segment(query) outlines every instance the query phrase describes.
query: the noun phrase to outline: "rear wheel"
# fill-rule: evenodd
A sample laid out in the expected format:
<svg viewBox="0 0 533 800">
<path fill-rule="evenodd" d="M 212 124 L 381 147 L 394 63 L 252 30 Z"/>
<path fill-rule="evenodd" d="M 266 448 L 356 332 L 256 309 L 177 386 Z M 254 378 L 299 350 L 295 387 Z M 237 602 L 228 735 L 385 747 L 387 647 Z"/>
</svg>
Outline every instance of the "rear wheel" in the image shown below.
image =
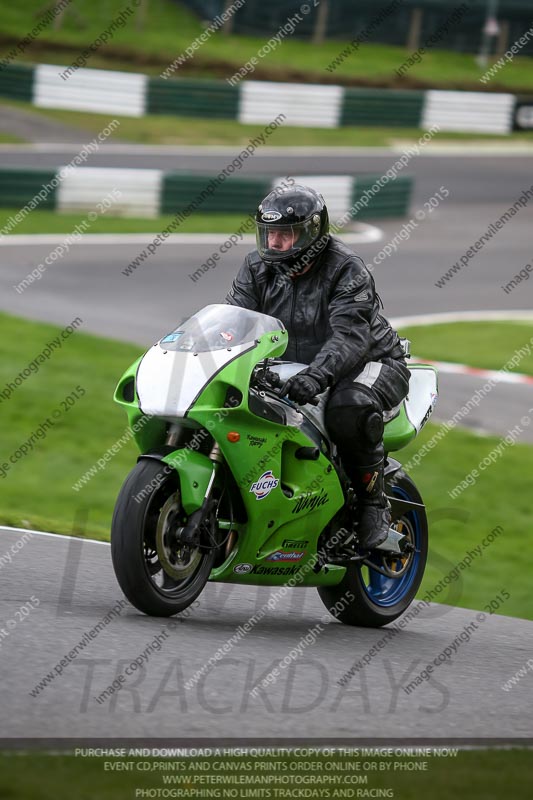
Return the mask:
<svg viewBox="0 0 533 800">
<path fill-rule="evenodd" d="M 111 535 L 111 555 L 116 576 L 123 593 L 135 607 L 146 614 L 156 616 L 170 616 L 184 610 L 193 603 L 204 587 L 211 571 L 215 556 L 215 548 L 204 550 L 197 547 L 180 545 L 179 534 L 188 519 L 182 507 L 178 476 L 163 463 L 152 460 L 141 460 L 130 473 L 119 494 L 113 517 Z"/>
<path fill-rule="evenodd" d="M 402 554 L 393 554 L 375 549 L 367 560 L 371 567 L 361 563 L 352 563 L 348 566 L 342 582 L 335 586 L 317 588 L 325 607 L 338 619 L 345 624 L 367 627 L 380 627 L 393 621 L 404 613 L 416 595 L 424 574 L 428 548 L 428 527 L 425 509 L 413 509 L 408 511 L 394 523 L 393 527 L 405 536 L 400 545 Z M 388 489 L 390 495 L 399 499 L 422 504 L 422 499 L 414 483 L 405 472 L 399 470 L 394 476 Z"/>
</svg>

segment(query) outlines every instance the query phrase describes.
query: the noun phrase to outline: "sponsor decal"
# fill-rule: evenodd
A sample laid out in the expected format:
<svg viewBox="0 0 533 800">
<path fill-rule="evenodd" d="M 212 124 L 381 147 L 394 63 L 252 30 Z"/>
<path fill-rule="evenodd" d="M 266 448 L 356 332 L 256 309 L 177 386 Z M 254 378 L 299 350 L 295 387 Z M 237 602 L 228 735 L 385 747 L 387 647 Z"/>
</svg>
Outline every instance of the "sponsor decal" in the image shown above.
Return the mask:
<svg viewBox="0 0 533 800">
<path fill-rule="evenodd" d="M 261 500 L 268 496 L 271 491 L 279 485 L 279 481 L 273 474 L 271 470 L 264 472 L 258 480 L 252 483 L 249 491 L 254 493 L 257 500 Z"/>
<path fill-rule="evenodd" d="M 263 211 L 262 216 L 262 220 L 266 222 L 272 222 L 277 221 L 282 218 L 282 214 L 277 211 Z"/>
<path fill-rule="evenodd" d="M 298 498 L 292 512 L 294 514 L 298 513 L 304 510 L 310 511 L 329 502 L 329 496 L 325 493 L 323 489 L 320 489 L 320 494 L 307 494 Z"/>
<path fill-rule="evenodd" d="M 285 551 L 279 550 L 270 554 L 266 559 L 267 561 L 282 562 L 291 562 L 300 561 L 304 556 L 306 551 L 302 550 L 300 551 L 296 550 L 290 551 Z"/>
<path fill-rule="evenodd" d="M 265 442 L 267 441 L 265 437 L 260 437 L 248 434 L 247 437 L 248 442 L 251 447 L 262 447 Z"/>
<path fill-rule="evenodd" d="M 178 332 L 174 332 L 167 335 L 162 339 L 160 343 L 171 343 L 175 341 L 184 334 L 180 331 L 176 331 Z"/>
<path fill-rule="evenodd" d="M 224 331 L 223 332 L 222 330 L 220 334 L 225 341 L 232 341 L 233 339 L 234 338 L 232 333 Z"/>
<path fill-rule="evenodd" d="M 238 564 L 233 568 L 233 572 L 236 574 L 247 574 L 253 571 L 253 567 L 251 564 L 247 563 L 240 563 L 242 564 Z"/>
<path fill-rule="evenodd" d="M 253 567 L 252 574 L 275 575 L 292 575 L 296 573 L 299 568 L 298 566 L 286 567 L 272 566 L 274 567 L 259 565 Z"/>
<path fill-rule="evenodd" d="M 282 546 L 288 548 L 292 548 L 296 549 L 301 548 L 306 548 L 309 544 L 309 540 L 299 540 L 287 539 L 282 541 Z"/>
<path fill-rule="evenodd" d="M 420 428 L 422 428 L 427 422 L 431 416 L 433 412 L 434 408 L 434 403 L 432 403 L 429 407 L 420 424 Z"/>
</svg>

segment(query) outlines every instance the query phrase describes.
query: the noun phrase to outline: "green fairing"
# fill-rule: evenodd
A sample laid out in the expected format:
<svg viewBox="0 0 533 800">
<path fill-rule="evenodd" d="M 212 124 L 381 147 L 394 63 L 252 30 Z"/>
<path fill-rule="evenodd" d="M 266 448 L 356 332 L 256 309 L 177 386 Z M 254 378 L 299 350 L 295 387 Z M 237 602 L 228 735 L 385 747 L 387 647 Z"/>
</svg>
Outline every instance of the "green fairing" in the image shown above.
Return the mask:
<svg viewBox="0 0 533 800">
<path fill-rule="evenodd" d="M 399 414 L 384 426 L 384 434 L 383 439 L 386 452 L 396 451 L 406 446 L 416 435 L 416 430 L 408 418 L 404 406 L 402 405 Z"/>
<path fill-rule="evenodd" d="M 211 580 L 249 584 L 283 585 L 292 577 L 297 585 L 322 585 L 338 583 L 344 575 L 345 567 L 329 567 L 328 572 L 318 575 L 312 571 L 319 535 L 332 517 L 344 505 L 344 498 L 337 474 L 327 458 L 322 453 L 317 461 L 303 461 L 295 458 L 296 449 L 315 445 L 299 428 L 275 423 L 252 414 L 249 410 L 247 392 L 243 393 L 242 403 L 232 408 L 224 408 L 222 404 L 230 385 L 238 389 L 248 385 L 253 370 L 262 358 L 280 357 L 286 348 L 286 336 L 277 331 L 262 337 L 257 346 L 223 368 L 199 396 L 187 416 L 209 430 L 218 443 L 230 471 L 235 476 L 248 517 L 246 525 L 233 525 L 239 532 L 239 544 L 224 564 L 212 572 Z M 258 500 L 250 488 L 268 470 L 280 482 L 266 497 Z M 294 562 L 266 561 L 267 557 L 278 550 L 305 552 L 301 560 Z M 244 563 L 273 572 L 240 574 L 233 572 L 235 565 Z M 295 548 L 282 544 L 287 540 L 308 542 L 305 548 Z M 231 430 L 240 434 L 239 442 L 230 442 L 226 436 Z M 308 507 L 295 511 L 303 496 L 307 496 Z M 292 497 L 285 497 L 281 484 L 294 493 Z M 281 338 L 279 343 L 271 341 L 274 336 Z M 316 508 L 309 509 L 315 497 Z"/>
<path fill-rule="evenodd" d="M 330 566 L 316 574 L 313 569 L 320 534 L 344 504 L 344 495 L 335 469 L 323 453 L 314 461 L 296 459 L 297 449 L 316 445 L 298 427 L 279 424 L 257 416 L 249 410 L 247 389 L 253 370 L 262 359 L 282 356 L 287 344 L 287 333 L 278 330 L 262 336 L 251 349 L 236 358 L 215 374 L 188 411 L 187 418 L 210 431 L 219 446 L 225 461 L 237 483 L 247 516 L 246 523 L 231 522 L 231 527 L 238 532 L 238 540 L 226 561 L 211 572 L 210 580 L 243 584 L 313 586 L 335 585 L 341 581 L 345 573 L 345 567 Z M 179 475 L 184 510 L 188 515 L 201 506 L 213 471 L 213 463 L 207 456 L 190 449 L 181 449 L 160 459 L 175 468 Z M 124 398 L 124 387 L 135 379 L 140 358 L 123 375 L 115 393 L 115 400 L 126 409 L 130 424 L 135 431 L 135 440 L 142 453 L 165 443 L 166 424 L 164 420 L 146 417 L 139 409 L 136 395 L 130 402 Z M 417 434 L 402 405 L 401 413 L 385 426 L 384 446 L 389 452 L 403 447 Z M 268 472 L 276 485 L 259 498 L 253 490 L 254 484 Z M 242 393 L 242 401 L 233 407 L 223 407 L 229 386 Z M 239 441 L 229 441 L 229 431 L 239 433 Z"/>
</svg>

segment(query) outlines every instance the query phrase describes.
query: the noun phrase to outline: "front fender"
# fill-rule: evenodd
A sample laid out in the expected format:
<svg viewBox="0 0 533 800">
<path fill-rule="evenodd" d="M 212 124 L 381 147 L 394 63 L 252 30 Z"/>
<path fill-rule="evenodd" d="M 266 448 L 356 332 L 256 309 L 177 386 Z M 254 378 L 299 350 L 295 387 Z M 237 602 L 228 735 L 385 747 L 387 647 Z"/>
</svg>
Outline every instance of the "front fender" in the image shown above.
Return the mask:
<svg viewBox="0 0 533 800">
<path fill-rule="evenodd" d="M 138 460 L 149 459 L 158 460 L 166 464 L 177 472 L 180 482 L 182 506 L 186 514 L 190 514 L 201 507 L 206 494 L 208 485 L 215 469 L 214 463 L 205 455 L 187 448 L 174 449 L 168 445 L 140 456 Z"/>
</svg>

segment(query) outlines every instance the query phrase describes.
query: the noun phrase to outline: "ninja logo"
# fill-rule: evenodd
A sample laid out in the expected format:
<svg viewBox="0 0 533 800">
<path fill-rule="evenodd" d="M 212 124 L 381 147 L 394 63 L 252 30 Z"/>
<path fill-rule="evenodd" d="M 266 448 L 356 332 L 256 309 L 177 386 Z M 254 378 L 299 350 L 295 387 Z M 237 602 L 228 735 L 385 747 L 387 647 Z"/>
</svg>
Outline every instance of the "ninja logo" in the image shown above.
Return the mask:
<svg viewBox="0 0 533 800">
<path fill-rule="evenodd" d="M 298 498 L 292 511 L 293 515 L 305 509 L 310 511 L 329 502 L 329 497 L 322 488 L 319 494 L 311 495 L 310 494 L 304 495 Z"/>
</svg>

